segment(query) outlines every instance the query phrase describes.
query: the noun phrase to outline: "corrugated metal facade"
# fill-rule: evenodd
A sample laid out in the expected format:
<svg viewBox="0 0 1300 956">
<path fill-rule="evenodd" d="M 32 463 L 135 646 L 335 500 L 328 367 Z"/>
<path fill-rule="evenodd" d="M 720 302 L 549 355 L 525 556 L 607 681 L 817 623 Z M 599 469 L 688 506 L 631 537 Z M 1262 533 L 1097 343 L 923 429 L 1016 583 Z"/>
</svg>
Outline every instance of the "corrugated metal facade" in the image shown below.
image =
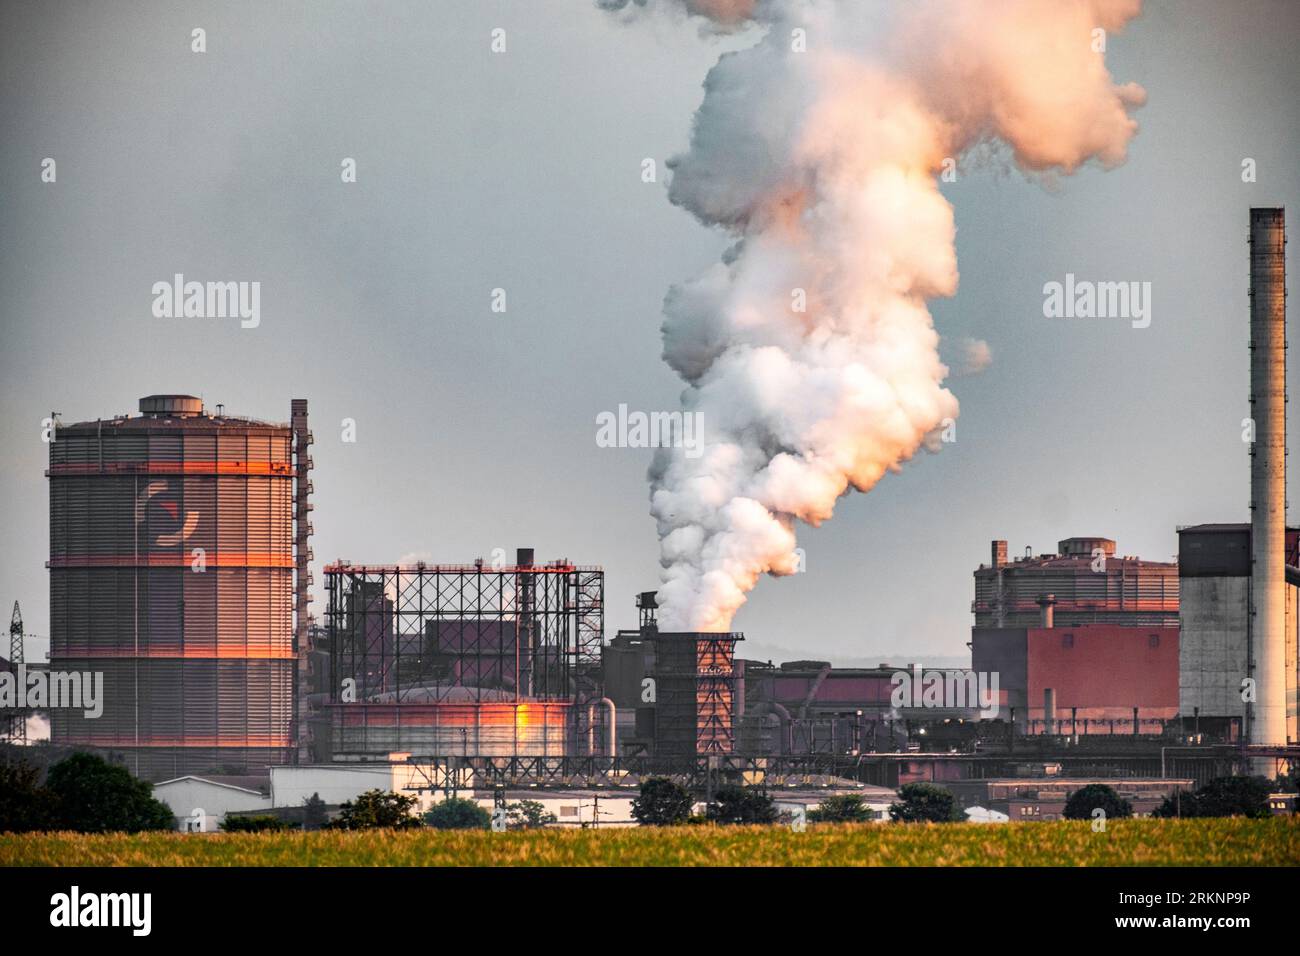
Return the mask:
<svg viewBox="0 0 1300 956">
<path fill-rule="evenodd" d="M 60 427 L 50 447 L 50 499 L 51 669 L 104 672 L 105 704 L 102 717 L 87 720 L 79 710 L 54 710 L 51 731 L 54 742 L 89 745 L 121 753 L 134 771 L 148 780 L 213 769 L 244 769 L 291 761 L 294 743 L 294 477 L 290 428 L 251 420 L 190 414 L 150 415 Z"/>
<path fill-rule="evenodd" d="M 427 755 L 561 756 L 569 752 L 566 742 L 573 707 L 570 701 L 499 702 L 478 702 L 462 704 L 432 703 L 362 704 L 332 708 L 333 740 L 338 752 L 375 755 L 404 751 Z"/>
<path fill-rule="evenodd" d="M 1134 557 L 1069 553 L 1062 547 L 1062 553 L 1019 558 L 1007 563 L 982 564 L 974 573 L 975 593 L 972 609 L 977 627 L 1035 627 L 1041 619 L 1039 599 L 1048 594 L 1055 596 L 1055 622 L 1057 627 L 1103 624 L 1138 626 L 1177 626 L 1179 607 L 1179 573 L 1177 563 L 1142 560 Z M 1063 547 L 1077 541 L 1105 541 L 1113 547 L 1113 541 L 1099 539 L 1068 539 L 1059 544 Z M 1005 554 L 1005 542 L 994 542 L 994 554 Z"/>
</svg>

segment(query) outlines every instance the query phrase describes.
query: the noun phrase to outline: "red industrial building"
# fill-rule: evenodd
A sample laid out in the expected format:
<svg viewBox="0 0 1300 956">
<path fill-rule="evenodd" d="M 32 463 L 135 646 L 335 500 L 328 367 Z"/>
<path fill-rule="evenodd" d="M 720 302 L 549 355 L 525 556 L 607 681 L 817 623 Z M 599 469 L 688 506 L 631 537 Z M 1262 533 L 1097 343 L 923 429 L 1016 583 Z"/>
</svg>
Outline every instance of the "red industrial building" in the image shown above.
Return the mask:
<svg viewBox="0 0 1300 956">
<path fill-rule="evenodd" d="M 978 672 L 996 672 L 1015 721 L 1031 733 L 1085 734 L 1156 733 L 1179 712 L 1178 564 L 1114 557 L 1116 543 L 1106 538 L 1072 538 L 1059 542 L 1059 553 L 1006 561 L 1006 542 L 993 541 L 993 563 L 975 571 L 975 625 L 972 630 L 972 667 Z"/>
<path fill-rule="evenodd" d="M 1068 734 L 1157 733 L 1178 713 L 1179 632 L 1177 627 L 1132 627 L 1120 625 L 1088 625 L 1066 628 L 974 628 L 972 634 L 972 662 L 976 672 L 996 672 L 1012 712 L 1007 717 L 1025 725 L 1027 731 Z"/>
</svg>

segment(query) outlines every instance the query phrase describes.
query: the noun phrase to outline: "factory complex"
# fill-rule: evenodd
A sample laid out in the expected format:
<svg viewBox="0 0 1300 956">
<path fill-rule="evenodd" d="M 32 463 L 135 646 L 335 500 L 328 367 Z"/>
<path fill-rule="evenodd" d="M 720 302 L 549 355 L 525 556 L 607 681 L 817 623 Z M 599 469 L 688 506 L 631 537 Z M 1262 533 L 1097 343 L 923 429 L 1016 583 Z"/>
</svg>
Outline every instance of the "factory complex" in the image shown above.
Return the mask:
<svg viewBox="0 0 1300 956">
<path fill-rule="evenodd" d="M 312 440 L 305 399 L 292 400 L 285 424 L 230 416 L 188 395 L 147 395 L 136 413 L 58 425 L 49 446 L 50 604 L 48 671 L 103 674 L 102 713 L 48 707 L 52 747 L 98 751 L 154 785 L 183 830 L 211 831 L 229 814 L 293 812 L 314 796 L 333 808 L 372 788 L 415 794 L 423 807 L 454 794 L 491 806 L 527 800 L 541 803 L 561 826 L 632 825 L 631 800 L 648 777 L 672 776 L 703 797 L 724 783 L 763 787 L 783 806 L 813 808 L 829 794 L 856 793 L 878 819 L 904 783 L 936 782 L 991 819 L 1052 819 L 1079 785 L 1105 782 L 1147 814 L 1168 795 L 1230 773 L 1281 776 L 1299 760 L 1297 635 L 1300 631 L 1300 530 L 1285 523 L 1285 235 L 1282 209 L 1254 209 L 1250 217 L 1251 521 L 1178 527 L 1177 562 L 1125 556 L 1108 536 L 1065 537 L 1048 553 L 1011 553 L 1006 540 L 992 540 L 987 561 L 974 568 L 968 667 L 930 669 L 902 659 L 846 669 L 821 660 L 762 661 L 746 657 L 744 633 L 659 630 L 655 590 L 608 602 L 603 568 L 518 547 L 511 560 L 372 565 L 335 560 L 322 566 L 327 606 L 312 615 Z M 11 739 L 27 734 L 22 714 L 7 717 Z"/>
</svg>

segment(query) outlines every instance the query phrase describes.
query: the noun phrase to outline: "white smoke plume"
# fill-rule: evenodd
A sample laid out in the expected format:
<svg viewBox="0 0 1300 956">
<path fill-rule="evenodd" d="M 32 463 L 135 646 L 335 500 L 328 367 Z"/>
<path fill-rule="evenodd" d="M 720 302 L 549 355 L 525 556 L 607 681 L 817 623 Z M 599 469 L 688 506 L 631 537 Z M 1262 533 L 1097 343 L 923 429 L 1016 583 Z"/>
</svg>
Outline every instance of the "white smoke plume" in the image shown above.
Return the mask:
<svg viewBox="0 0 1300 956">
<path fill-rule="evenodd" d="M 865 492 L 921 449 L 938 450 L 940 430 L 958 414 L 926 300 L 957 291 L 953 210 L 939 191 L 938 175 L 969 150 L 999 144 L 1022 170 L 1036 176 L 1071 173 L 1089 160 L 1108 168 L 1122 162 L 1137 125 L 1129 114 L 1145 97 L 1140 86 L 1114 84 L 1098 49 L 1099 31 L 1115 32 L 1139 12 L 1140 0 L 842 0 L 599 0 L 608 9 L 665 7 L 712 18 L 718 28 L 757 27 L 756 45 L 723 56 L 707 76 L 688 151 L 671 160 L 670 199 L 708 225 L 724 228 L 736 238 L 721 262 L 671 290 L 665 300 L 664 359 L 687 383 L 682 405 L 702 414 L 706 446 L 698 458 L 663 448 L 651 468 L 651 508 L 661 539 L 660 627 L 666 630 L 726 630 L 760 575 L 795 572 L 795 523 L 821 524 L 850 488 Z"/>
</svg>

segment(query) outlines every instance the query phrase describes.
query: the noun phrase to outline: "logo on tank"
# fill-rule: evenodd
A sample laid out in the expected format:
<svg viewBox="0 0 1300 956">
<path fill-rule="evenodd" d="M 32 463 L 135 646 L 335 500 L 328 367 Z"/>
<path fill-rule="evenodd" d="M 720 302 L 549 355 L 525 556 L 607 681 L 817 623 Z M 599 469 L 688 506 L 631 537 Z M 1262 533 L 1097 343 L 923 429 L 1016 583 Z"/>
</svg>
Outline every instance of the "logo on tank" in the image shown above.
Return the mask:
<svg viewBox="0 0 1300 956">
<path fill-rule="evenodd" d="M 196 511 L 182 509 L 179 495 L 166 480 L 157 480 L 149 483 L 140 493 L 136 501 L 135 520 L 137 528 L 146 523 L 153 535 L 149 548 L 164 548 L 175 547 L 189 538 L 197 528 L 200 514 Z"/>
</svg>

